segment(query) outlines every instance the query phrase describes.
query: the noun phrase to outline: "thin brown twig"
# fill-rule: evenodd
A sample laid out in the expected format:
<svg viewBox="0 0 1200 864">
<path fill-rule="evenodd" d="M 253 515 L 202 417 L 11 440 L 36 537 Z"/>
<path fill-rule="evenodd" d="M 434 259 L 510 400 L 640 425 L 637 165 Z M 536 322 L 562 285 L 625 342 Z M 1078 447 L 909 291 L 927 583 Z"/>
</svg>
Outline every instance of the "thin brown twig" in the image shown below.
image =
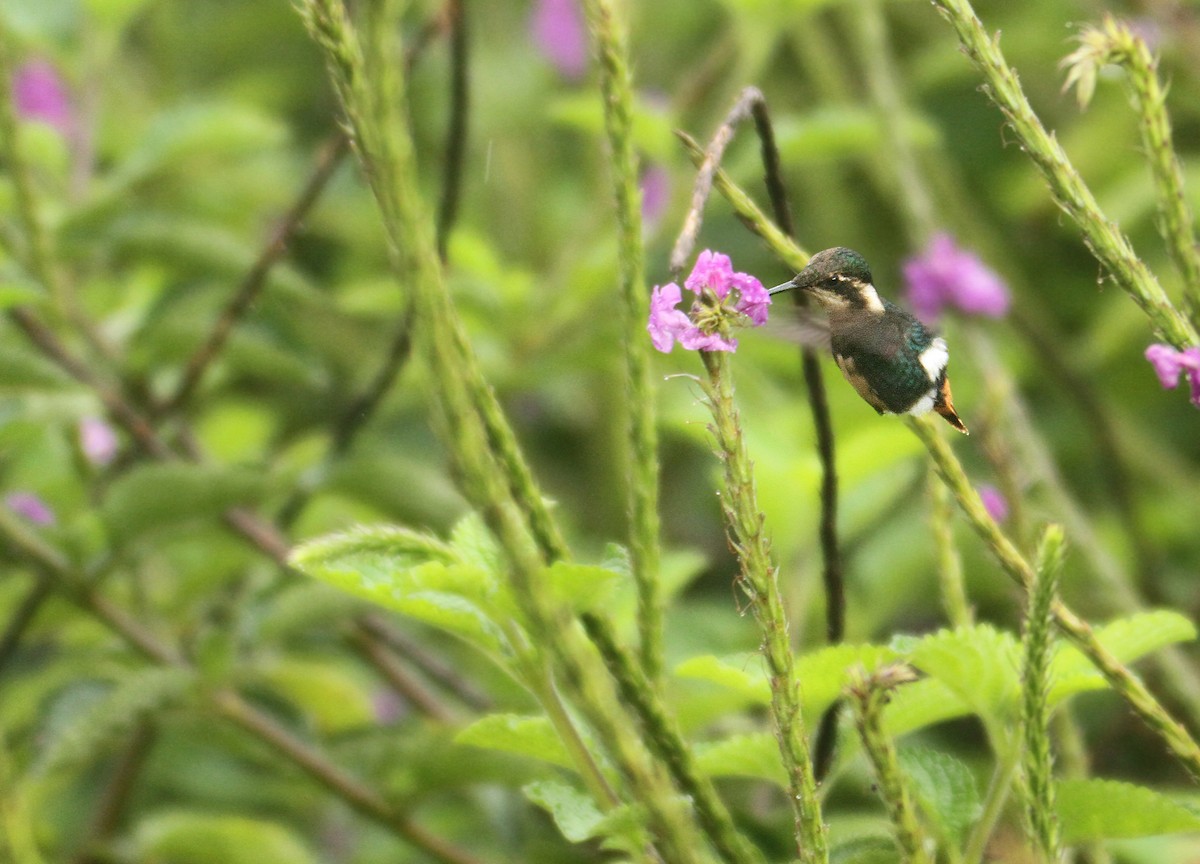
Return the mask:
<svg viewBox="0 0 1200 864">
<path fill-rule="evenodd" d="M 266 286 L 270 272 L 286 253 L 289 242 L 318 199 L 349 149 L 347 134 L 338 131 L 320 147 L 313 170 L 299 195 L 275 226 L 253 265 L 246 274 L 220 314 L 209 334 L 187 361 L 180 380 L 174 391 L 152 410 L 156 416 L 166 416 L 176 413 L 192 396 L 209 368 L 224 347 L 231 332 Z"/>
<path fill-rule="evenodd" d="M 442 724 L 449 725 L 459 719 L 457 714 L 443 703 L 420 678 L 403 665 L 381 640 L 376 639 L 366 630 L 356 626 L 347 634 L 347 641 L 388 683 L 396 692 L 421 713 Z"/>
</svg>

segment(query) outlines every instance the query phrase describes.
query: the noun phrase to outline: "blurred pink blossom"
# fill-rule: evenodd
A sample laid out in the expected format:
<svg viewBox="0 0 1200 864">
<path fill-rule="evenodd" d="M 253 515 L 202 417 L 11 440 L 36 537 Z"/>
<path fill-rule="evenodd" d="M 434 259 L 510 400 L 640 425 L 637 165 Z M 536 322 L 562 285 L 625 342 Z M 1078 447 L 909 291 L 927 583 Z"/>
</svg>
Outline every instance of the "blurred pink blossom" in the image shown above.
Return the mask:
<svg viewBox="0 0 1200 864">
<path fill-rule="evenodd" d="M 907 299 L 914 312 L 926 323 L 935 321 L 946 306 L 967 314 L 998 318 L 1007 314 L 1010 300 L 1008 289 L 1002 279 L 973 253 L 959 247 L 949 234 L 939 232 L 920 254 L 908 260 L 903 269 L 907 287 Z"/>
<path fill-rule="evenodd" d="M 116 455 L 119 444 L 117 436 L 113 429 L 104 420 L 97 417 L 85 417 L 80 421 L 78 430 L 80 449 L 89 462 L 97 466 L 104 466 L 109 464 Z"/>
<path fill-rule="evenodd" d="M 39 121 L 53 127 L 65 136 L 70 132 L 73 120 L 73 115 L 67 88 L 55 67 L 48 60 L 30 60 L 17 68 L 13 76 L 13 97 L 16 110 L 19 116 L 25 119 Z"/>
<path fill-rule="evenodd" d="M 996 522 L 1001 523 L 1007 519 L 1009 514 L 1009 505 L 1004 495 L 996 487 L 986 484 L 978 486 L 978 493 L 985 508 L 989 514 Z"/>
<path fill-rule="evenodd" d="M 56 521 L 55 515 L 47 503 L 35 494 L 28 491 L 15 491 L 5 496 L 5 506 L 16 514 L 37 525 L 53 525 Z"/>
<path fill-rule="evenodd" d="M 1151 364 L 1159 378 L 1161 384 L 1164 388 L 1173 389 L 1177 386 L 1181 373 L 1187 377 L 1191 392 L 1190 397 L 1193 405 L 1200 408 L 1200 347 L 1195 346 L 1179 351 L 1168 345 L 1162 344 L 1152 344 L 1145 350 L 1145 357 Z"/>
<path fill-rule="evenodd" d="M 533 39 L 540 51 L 563 76 L 573 80 L 581 78 L 587 70 L 588 58 L 587 36 L 582 11 L 577 0 L 536 0 L 531 27 Z"/>
</svg>

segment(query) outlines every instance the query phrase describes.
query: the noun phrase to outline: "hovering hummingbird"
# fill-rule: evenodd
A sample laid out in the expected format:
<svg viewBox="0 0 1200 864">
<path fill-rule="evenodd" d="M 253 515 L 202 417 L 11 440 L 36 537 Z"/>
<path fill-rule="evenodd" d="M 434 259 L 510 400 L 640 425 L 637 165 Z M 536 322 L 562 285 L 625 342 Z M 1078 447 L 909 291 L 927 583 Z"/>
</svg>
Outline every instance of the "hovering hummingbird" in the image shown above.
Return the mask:
<svg viewBox="0 0 1200 864">
<path fill-rule="evenodd" d="M 924 414 L 933 409 L 964 435 L 969 433 L 954 408 L 946 370 L 950 354 L 944 339 L 929 332 L 923 324 L 911 314 L 877 295 L 868 262 L 855 250 L 839 247 L 822 251 L 813 256 L 806 267 L 790 281 L 768 290 L 771 295 L 794 289 L 806 291 L 828 315 L 828 342 L 837 364 L 853 387 L 879 414 Z"/>
</svg>

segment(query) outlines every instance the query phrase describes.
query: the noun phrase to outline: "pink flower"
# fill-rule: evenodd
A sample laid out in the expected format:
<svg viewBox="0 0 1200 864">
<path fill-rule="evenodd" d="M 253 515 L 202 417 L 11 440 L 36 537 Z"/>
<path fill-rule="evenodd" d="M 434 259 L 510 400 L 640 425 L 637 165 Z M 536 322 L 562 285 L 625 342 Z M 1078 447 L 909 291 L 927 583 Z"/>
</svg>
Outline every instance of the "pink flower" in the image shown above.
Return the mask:
<svg viewBox="0 0 1200 864">
<path fill-rule="evenodd" d="M 540 51 L 563 76 L 573 80 L 581 78 L 587 70 L 588 56 L 587 38 L 582 13 L 577 0 L 537 0 L 531 26 L 533 38 Z"/>
<path fill-rule="evenodd" d="M 984 484 L 979 486 L 977 491 L 985 508 L 994 521 L 999 523 L 1004 522 L 1009 516 L 1009 507 L 1006 498 L 995 486 Z"/>
<path fill-rule="evenodd" d="M 55 67 L 45 60 L 33 60 L 22 65 L 14 72 L 12 83 L 14 104 L 18 115 L 25 119 L 39 121 L 51 126 L 64 135 L 69 133 L 73 120 L 70 100 L 65 86 Z"/>
<path fill-rule="evenodd" d="M 116 434 L 110 426 L 102 419 L 95 417 L 85 417 L 80 421 L 78 429 L 80 448 L 86 459 L 92 464 L 98 466 L 107 466 L 115 457 L 119 444 Z"/>
<path fill-rule="evenodd" d="M 907 288 L 907 299 L 917 316 L 927 323 L 939 318 L 944 307 L 955 308 L 966 314 L 997 318 L 1006 315 L 1010 301 L 1008 289 L 1002 279 L 973 253 L 958 247 L 950 235 L 941 232 L 933 238 L 921 254 L 910 259 L 903 267 Z"/>
<path fill-rule="evenodd" d="M 676 283 L 653 288 L 647 329 L 656 349 L 665 353 L 671 351 L 676 341 L 686 350 L 721 351 L 736 351 L 738 341 L 723 334 L 733 313 L 746 317 L 755 327 L 765 323 L 771 301 L 767 291 L 757 279 L 747 274 L 733 271 L 729 256 L 706 250 L 699 255 L 692 271 L 685 281 L 685 287 L 697 297 L 688 314 L 677 307 L 682 300 L 682 291 Z"/>
<path fill-rule="evenodd" d="M 28 491 L 16 491 L 7 495 L 5 499 L 5 505 L 14 513 L 37 525 L 53 525 L 56 521 L 55 515 L 49 506 L 37 495 Z"/>
<path fill-rule="evenodd" d="M 1152 344 L 1145 350 L 1145 357 L 1151 364 L 1159 378 L 1161 384 L 1164 388 L 1173 389 L 1177 386 L 1181 373 L 1187 376 L 1191 391 L 1190 397 L 1193 405 L 1200 408 L 1200 347 L 1195 346 L 1179 351 L 1168 345 L 1162 344 Z"/>
</svg>

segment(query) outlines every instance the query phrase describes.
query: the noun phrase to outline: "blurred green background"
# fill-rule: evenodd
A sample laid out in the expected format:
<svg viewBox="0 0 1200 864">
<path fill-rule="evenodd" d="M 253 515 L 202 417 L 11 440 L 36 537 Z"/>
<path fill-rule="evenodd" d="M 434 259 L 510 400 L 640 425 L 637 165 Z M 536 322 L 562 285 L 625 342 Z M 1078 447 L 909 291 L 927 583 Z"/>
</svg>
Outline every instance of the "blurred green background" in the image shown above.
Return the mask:
<svg viewBox="0 0 1200 864">
<path fill-rule="evenodd" d="M 207 681 L 236 683 L 322 740 L 338 758 L 468 846 L 519 860 L 590 860 L 504 789 L 536 773 L 529 765 L 450 742 L 456 724 L 432 722 L 389 692 L 348 645 L 342 625 L 358 604 L 281 569 L 225 526 L 221 513 L 242 504 L 272 520 L 299 493 L 305 497 L 282 529 L 291 543 L 359 523 L 396 523 L 445 533 L 465 511 L 428 424 L 429 377 L 419 361 L 407 362 L 344 454 L 328 454 L 339 424 L 385 364 L 406 307 L 406 288 L 391 278 L 376 209 L 352 159 L 346 157 L 192 398 L 160 427 L 173 446 L 192 441 L 202 464 L 152 464 L 118 431 L 123 453 L 104 466 L 80 454 L 79 422 L 105 413 L 95 391 L 71 380 L 7 321 L 0 326 L 0 493 L 32 492 L 52 509 L 55 522 L 32 529 L 107 594 L 198 663 Z M 60 339 L 142 407 L 169 395 L 338 127 L 337 110 L 318 53 L 285 0 L 4 0 L 13 64 L 41 58 L 59 70 L 75 119 L 69 134 L 25 122 L 22 139 L 63 281 L 78 301 L 78 321 L 49 318 Z M 1046 520 L 1064 521 L 1073 544 L 1064 592 L 1083 613 L 1102 621 L 1120 610 L 1111 581 L 1132 578 L 1148 601 L 1197 616 L 1200 545 L 1200 416 L 1182 392 L 1163 391 L 1141 352 L 1154 340 L 1143 314 L 1100 271 L 985 97 L 951 30 L 926 1 L 884 3 L 895 88 L 939 222 L 1009 282 L 1014 310 L 1000 322 L 945 318 L 957 406 L 974 434 L 953 444 L 976 480 L 1008 493 L 1011 530 L 1027 544 Z M 535 37 L 531 3 L 466 3 L 470 98 L 459 218 L 450 237 L 447 274 L 473 344 L 580 559 L 593 561 L 626 536 L 616 236 L 595 66 L 565 75 Z M 883 296 L 902 298 L 901 263 L 917 252 L 895 176 L 896 156 L 866 82 L 860 3 L 805 0 L 627 3 L 639 109 L 637 140 L 646 166 L 665 173 L 666 200 L 647 214 L 648 282 L 667 282 L 667 256 L 687 207 L 694 170 L 671 130 L 680 127 L 706 141 L 744 85 L 763 89 L 775 121 L 800 243 L 809 250 L 848 245 L 868 257 Z M 136 686 L 155 728 L 137 783 L 100 861 L 426 861 L 368 825 L 160 681 Z M 1132 2 L 979 2 L 1040 115 L 1174 298 L 1180 287 L 1155 228 L 1153 189 L 1119 73 L 1103 79 L 1087 112 L 1060 90 L 1073 27 L 1110 11 L 1137 20 L 1158 52 L 1193 207 L 1200 187 L 1200 4 Z M 51 860 L 72 860 L 137 716 L 77 727 L 143 664 L 75 606 L 50 598 L 21 630 L 0 665 L 0 724 L 12 765 L 29 769 L 40 841 Z M 826 363 L 842 491 L 840 518 L 847 567 L 849 641 L 879 641 L 942 626 L 920 443 L 894 418 L 878 417 Z M 718 469 L 696 385 L 697 357 L 656 354 L 667 570 L 684 588 L 668 613 L 668 660 L 756 649 L 757 631 L 738 610 L 716 492 Z M 747 332 L 734 362 L 744 429 L 801 644 L 820 645 L 824 625 L 817 537 L 819 468 L 795 345 Z M 1111 695 L 1085 697 L 1080 717 L 1097 773 L 1149 782 L 1183 779 Z M 412 67 L 412 119 L 429 200 L 441 195 L 450 100 L 447 40 L 436 29 Z M 968 590 L 983 619 L 1014 629 L 1021 601 L 975 538 L 959 526 Z M 700 239 L 770 286 L 790 276 L 714 197 Z M 513 685 L 453 641 L 410 624 L 406 632 L 504 706 L 523 702 Z M 673 680 L 673 694 L 690 731 L 757 722 L 722 710 L 706 690 Z M 37 577 L 20 554 L 0 547 L 0 621 L 14 622 Z M 210 814 L 256 819 L 244 841 L 227 819 L 207 853 L 169 851 L 180 822 Z M 743 130 L 724 163 L 741 186 L 765 201 L 753 134 Z M 8 252 L 2 255 L 6 302 L 47 307 Z M 944 746 L 969 755 L 979 734 L 966 722 L 930 734 Z M 18 200 L 10 175 L 0 178 L 0 218 L 11 239 Z M 439 16 L 439 3 L 414 2 L 406 15 L 411 35 Z M 768 808 L 762 835 L 787 854 L 782 810 Z M 1128 860 L 1180 861 L 1163 846 L 1141 846 Z"/>
</svg>

